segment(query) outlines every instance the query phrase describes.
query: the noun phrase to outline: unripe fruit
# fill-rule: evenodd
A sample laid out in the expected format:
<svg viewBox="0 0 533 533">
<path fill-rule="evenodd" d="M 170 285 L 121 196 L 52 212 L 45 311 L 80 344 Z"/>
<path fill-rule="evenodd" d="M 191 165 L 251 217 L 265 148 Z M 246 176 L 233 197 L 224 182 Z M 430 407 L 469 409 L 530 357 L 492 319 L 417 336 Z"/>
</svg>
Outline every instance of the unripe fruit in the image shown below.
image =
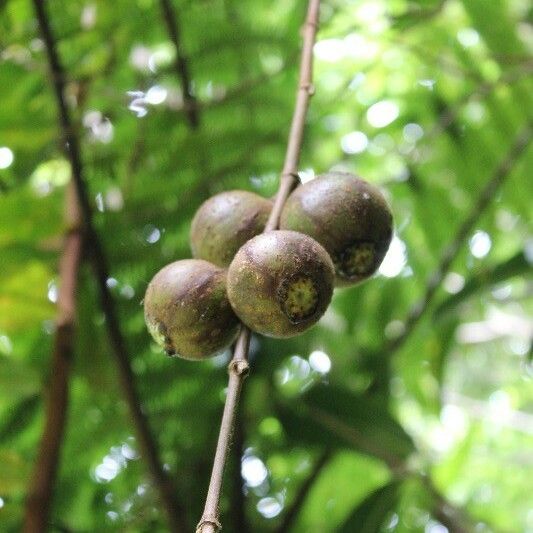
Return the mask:
<svg viewBox="0 0 533 533">
<path fill-rule="evenodd" d="M 257 236 L 247 242 L 237 253 L 228 270 L 228 297 L 233 308 L 244 324 L 254 331 L 272 337 L 290 337 L 303 332 L 317 322 L 328 307 L 332 295 L 334 279 L 334 268 L 330 257 L 321 245 L 307 235 L 291 231 L 272 231 Z"/>
<path fill-rule="evenodd" d="M 148 286 L 144 300 L 145 321 L 154 340 L 163 347 L 168 355 L 175 355 L 188 359 L 202 359 L 215 355 L 229 346 L 236 338 L 239 328 L 239 321 L 229 303 L 226 292 L 226 272 L 206 261 L 192 259 L 174 262 L 161 269 L 154 277 Z"/>
<path fill-rule="evenodd" d="M 366 279 L 378 269 L 388 249 L 392 236 L 392 214 L 383 196 L 377 187 L 349 173 L 331 172 L 320 176 L 299 187 L 289 196 L 281 215 L 280 228 L 302 232 L 316 239 L 330 254 L 335 266 L 337 286 L 348 286 Z"/>
<path fill-rule="evenodd" d="M 272 201 L 247 191 L 233 190 L 218 194 L 210 198 L 202 204 L 194 216 L 191 226 L 190 240 L 193 257 L 207 260 L 221 267 L 227 267 L 240 247 L 250 239 L 263 231 L 273 205 Z"/>
</svg>

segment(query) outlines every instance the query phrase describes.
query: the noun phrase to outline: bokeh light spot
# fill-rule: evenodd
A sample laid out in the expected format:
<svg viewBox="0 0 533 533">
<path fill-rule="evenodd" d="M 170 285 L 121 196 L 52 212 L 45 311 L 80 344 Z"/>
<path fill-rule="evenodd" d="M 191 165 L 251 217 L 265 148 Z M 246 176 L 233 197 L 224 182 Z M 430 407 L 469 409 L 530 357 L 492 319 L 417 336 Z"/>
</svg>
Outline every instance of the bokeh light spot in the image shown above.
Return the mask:
<svg viewBox="0 0 533 533">
<path fill-rule="evenodd" d="M 367 111 L 367 120 L 373 127 L 378 128 L 386 127 L 397 119 L 399 115 L 399 108 L 397 104 L 391 101 L 385 100 L 373 104 Z"/>
<path fill-rule="evenodd" d="M 7 147 L 0 147 L 0 169 L 4 169 L 10 167 L 14 160 L 14 155 L 11 149 Z"/>
<path fill-rule="evenodd" d="M 489 252 L 492 246 L 492 241 L 488 233 L 481 231 L 477 231 L 472 237 L 469 242 L 470 251 L 473 256 L 479 259 L 484 258 Z"/>
</svg>

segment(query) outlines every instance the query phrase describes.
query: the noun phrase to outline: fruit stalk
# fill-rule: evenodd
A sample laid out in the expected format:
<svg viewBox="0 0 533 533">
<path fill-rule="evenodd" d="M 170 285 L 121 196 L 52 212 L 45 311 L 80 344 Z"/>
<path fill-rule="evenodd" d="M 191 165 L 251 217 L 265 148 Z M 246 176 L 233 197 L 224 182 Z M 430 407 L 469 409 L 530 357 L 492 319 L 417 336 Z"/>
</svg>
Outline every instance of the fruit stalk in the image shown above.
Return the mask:
<svg viewBox="0 0 533 533">
<path fill-rule="evenodd" d="M 320 0 L 309 0 L 303 35 L 303 44 L 295 109 L 292 120 L 285 159 L 280 179 L 280 183 L 273 207 L 266 225 L 264 232 L 277 229 L 282 208 L 286 200 L 298 179 L 297 173 L 309 100 L 314 91 L 312 83 L 312 59 L 313 47 L 318 26 Z M 248 350 L 251 331 L 243 327 L 236 344 L 233 356 L 228 369 L 229 375 L 228 388 L 206 502 L 202 517 L 197 527 L 197 533 L 215 533 L 221 529 L 219 518 L 219 502 L 224 469 L 230 446 L 230 442 L 242 384 L 248 372 Z"/>
</svg>

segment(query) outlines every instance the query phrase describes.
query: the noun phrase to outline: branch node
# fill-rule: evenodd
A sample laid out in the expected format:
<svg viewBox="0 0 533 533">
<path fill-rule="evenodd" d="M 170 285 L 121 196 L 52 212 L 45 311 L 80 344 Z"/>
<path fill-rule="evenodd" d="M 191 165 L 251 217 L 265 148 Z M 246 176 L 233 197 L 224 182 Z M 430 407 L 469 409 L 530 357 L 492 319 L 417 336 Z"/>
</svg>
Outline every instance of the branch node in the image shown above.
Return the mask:
<svg viewBox="0 0 533 533">
<path fill-rule="evenodd" d="M 217 517 L 213 515 L 204 515 L 196 528 L 196 533 L 202 533 L 204 526 L 210 526 L 216 532 L 220 531 L 223 528 Z"/>
<path fill-rule="evenodd" d="M 299 182 L 300 181 L 300 177 L 298 173 L 294 172 L 285 172 L 281 175 L 281 179 L 286 180 L 284 179 L 288 179 L 293 180 L 294 179 L 298 181 Z"/>
<path fill-rule="evenodd" d="M 237 375 L 238 376 L 246 377 L 249 372 L 249 364 L 246 360 L 242 359 L 234 359 L 229 362 L 228 368 L 228 373 Z"/>
<path fill-rule="evenodd" d="M 301 85 L 300 86 L 300 90 L 305 91 L 309 96 L 313 96 L 315 93 L 315 87 L 313 83 L 305 83 Z"/>
</svg>

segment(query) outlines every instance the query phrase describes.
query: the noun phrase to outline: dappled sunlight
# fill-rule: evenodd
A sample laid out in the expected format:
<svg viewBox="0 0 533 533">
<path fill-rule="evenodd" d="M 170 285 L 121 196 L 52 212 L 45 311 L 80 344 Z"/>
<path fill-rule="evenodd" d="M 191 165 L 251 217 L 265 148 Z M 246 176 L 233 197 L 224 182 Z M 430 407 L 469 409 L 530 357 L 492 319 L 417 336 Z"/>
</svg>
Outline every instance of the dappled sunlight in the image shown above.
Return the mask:
<svg viewBox="0 0 533 533">
<path fill-rule="evenodd" d="M 280 386 L 284 386 L 290 384 L 290 382 L 305 383 L 309 377 L 311 368 L 309 362 L 299 356 L 295 355 L 289 358 L 276 373 L 277 379 L 277 384 Z"/>
<path fill-rule="evenodd" d="M 476 258 L 481 259 L 485 257 L 489 253 L 492 246 L 492 241 L 488 233 L 480 230 L 475 233 L 471 238 L 469 242 L 470 251 L 472 255 Z"/>
<path fill-rule="evenodd" d="M 257 509 L 260 514 L 266 518 L 270 519 L 278 516 L 283 509 L 283 502 L 279 500 L 283 499 L 279 497 L 266 497 L 261 499 L 257 504 Z"/>
<path fill-rule="evenodd" d="M 300 181 L 303 184 L 308 182 L 314 179 L 315 177 L 315 173 L 313 169 L 307 169 L 300 171 L 298 175 L 299 175 Z"/>
<path fill-rule="evenodd" d="M 464 344 L 475 344 L 489 342 L 506 336 L 517 339 L 527 340 L 533 338 L 533 325 L 525 314 L 511 313 L 501 310 L 496 307 L 489 307 L 485 320 L 473 322 L 465 322 L 460 325 L 457 330 L 456 337 L 458 342 Z"/>
<path fill-rule="evenodd" d="M 57 285 L 55 281 L 50 281 L 48 285 L 47 296 L 48 300 L 53 303 L 57 303 L 58 293 L 58 289 Z"/>
<path fill-rule="evenodd" d="M 414 123 L 409 123 L 405 125 L 402 131 L 405 141 L 411 143 L 415 143 L 421 139 L 424 135 L 424 131 L 422 127 L 418 124 Z"/>
<path fill-rule="evenodd" d="M 151 47 L 143 45 L 135 45 L 132 49 L 130 55 L 130 64 L 136 69 L 142 72 L 150 72 L 155 73 L 160 69 L 169 66 L 174 59 L 176 52 L 174 47 L 171 42 L 163 42 Z"/>
<path fill-rule="evenodd" d="M 110 143 L 112 141 L 114 134 L 114 130 L 113 125 L 109 119 L 103 116 L 101 111 L 87 111 L 83 117 L 83 124 L 91 133 L 90 139 L 93 141 L 97 141 L 106 144 Z"/>
<path fill-rule="evenodd" d="M 9 355 L 12 353 L 13 349 L 13 345 L 10 338 L 6 335 L 4 334 L 0 334 L 0 353 L 3 355 Z"/>
<path fill-rule="evenodd" d="M 11 166 L 14 160 L 14 155 L 11 149 L 7 147 L 3 146 L 4 147 L 0 147 L 0 169 L 5 169 Z"/>
<path fill-rule="evenodd" d="M 368 138 L 363 132 L 358 131 L 354 131 L 349 133 L 342 137 L 341 142 L 341 146 L 343 151 L 348 154 L 356 154 L 364 152 L 368 146 L 369 143 Z"/>
<path fill-rule="evenodd" d="M 117 477 L 121 471 L 127 467 L 129 461 L 137 460 L 139 457 L 137 453 L 132 447 L 130 443 L 134 441 L 131 437 L 129 442 L 125 442 L 118 446 L 111 447 L 110 451 L 94 469 L 92 473 L 95 480 L 99 483 L 108 483 Z"/>
<path fill-rule="evenodd" d="M 379 274 L 389 278 L 395 277 L 401 274 L 407 264 L 407 249 L 405 243 L 396 235 L 394 235 L 386 255 L 378 270 Z"/>
<path fill-rule="evenodd" d="M 376 58 L 379 52 L 379 44 L 359 34 L 350 34 L 342 39 L 336 38 L 327 39 L 318 41 L 314 47 L 314 53 L 317 59 L 330 63 L 335 63 L 344 59 L 353 60 L 369 61 Z"/>
<path fill-rule="evenodd" d="M 455 272 L 449 272 L 446 276 L 443 281 L 443 286 L 446 291 L 451 294 L 456 294 L 460 292 L 464 288 L 465 282 L 465 277 Z"/>
<path fill-rule="evenodd" d="M 258 487 L 264 483 L 268 476 L 268 471 L 264 463 L 258 457 L 251 455 L 245 455 L 242 460 L 241 467 L 241 474 L 247 485 L 252 488 Z"/>
<path fill-rule="evenodd" d="M 480 41 L 480 37 L 478 32 L 474 28 L 466 27 L 467 28 L 462 28 L 458 30 L 457 34 L 457 38 L 461 45 L 465 47 L 465 48 L 469 48 L 477 45 Z"/>
<path fill-rule="evenodd" d="M 309 356 L 309 363 L 312 369 L 321 374 L 327 374 L 331 369 L 332 364 L 329 356 L 325 352 L 318 350 L 314 350 Z"/>
<path fill-rule="evenodd" d="M 70 179 L 70 164 L 64 159 L 60 158 L 46 161 L 39 164 L 30 176 L 30 183 L 37 196 L 46 196 L 52 193 L 55 188 L 66 185 Z"/>
<path fill-rule="evenodd" d="M 168 93 L 167 89 L 163 87 L 158 85 L 153 85 L 155 86 L 150 87 L 144 96 L 144 101 L 149 104 L 154 105 L 158 105 L 162 103 L 167 99 Z"/>
<path fill-rule="evenodd" d="M 399 114 L 399 106 L 394 102 L 385 100 L 373 104 L 367 111 L 366 116 L 370 125 L 376 128 L 382 128 L 388 126 L 398 118 Z"/>
<path fill-rule="evenodd" d="M 154 244 L 159 241 L 161 237 L 161 233 L 160 229 L 151 224 L 144 226 L 142 231 L 143 237 L 147 244 Z"/>
</svg>

